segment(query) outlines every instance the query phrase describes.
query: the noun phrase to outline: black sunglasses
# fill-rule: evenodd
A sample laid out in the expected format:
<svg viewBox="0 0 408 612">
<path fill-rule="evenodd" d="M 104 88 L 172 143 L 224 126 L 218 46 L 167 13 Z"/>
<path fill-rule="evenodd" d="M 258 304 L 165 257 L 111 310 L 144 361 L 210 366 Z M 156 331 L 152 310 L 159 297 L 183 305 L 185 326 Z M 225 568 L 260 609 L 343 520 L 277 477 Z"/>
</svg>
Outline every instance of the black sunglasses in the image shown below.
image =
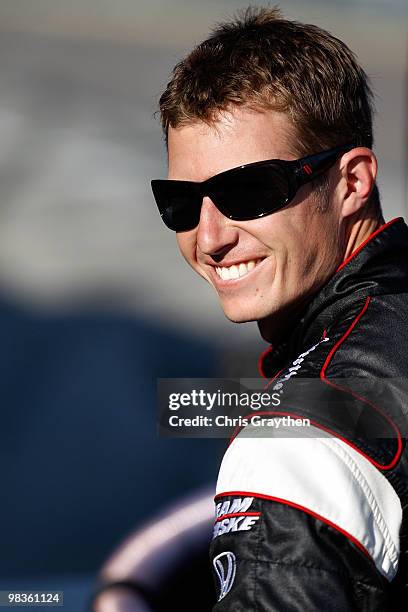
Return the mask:
<svg viewBox="0 0 408 612">
<path fill-rule="evenodd" d="M 171 180 L 152 180 L 151 185 L 156 202 L 163 220 L 167 227 L 177 232 L 191 230 L 199 224 L 202 201 L 205 196 L 209 197 L 221 213 L 231 220 L 242 221 L 257 219 L 270 214 L 286 206 L 294 197 L 298 189 L 326 171 L 333 165 L 341 154 L 352 149 L 355 145 L 347 144 L 296 160 L 290 161 L 275 159 L 246 164 L 220 173 L 202 182 Z"/>
</svg>

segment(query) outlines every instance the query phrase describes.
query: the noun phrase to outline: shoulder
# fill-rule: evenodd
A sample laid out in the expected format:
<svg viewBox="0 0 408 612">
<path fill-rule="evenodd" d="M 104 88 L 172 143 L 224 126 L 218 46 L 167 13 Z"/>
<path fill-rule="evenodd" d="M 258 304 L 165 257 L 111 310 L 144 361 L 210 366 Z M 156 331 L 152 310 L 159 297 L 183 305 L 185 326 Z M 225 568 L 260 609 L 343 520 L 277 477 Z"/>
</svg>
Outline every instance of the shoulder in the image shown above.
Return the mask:
<svg viewBox="0 0 408 612">
<path fill-rule="evenodd" d="M 391 581 L 397 570 L 399 554 L 399 533 L 402 517 L 402 512 L 400 499 L 387 479 L 363 456 L 344 442 L 313 427 L 296 434 L 283 427 L 272 432 L 249 427 L 236 438 L 227 450 L 222 463 L 217 485 L 218 519 L 222 518 L 222 508 L 226 509 L 225 500 L 247 499 L 246 512 L 251 512 L 251 500 L 257 500 L 256 506 L 259 511 L 269 513 L 272 506 L 277 504 L 297 509 L 340 533 L 372 560 L 380 573 Z"/>
<path fill-rule="evenodd" d="M 364 296 L 343 301 L 343 305 L 329 321 L 318 331 L 321 337 L 305 338 L 301 350 L 291 366 L 301 364 L 302 375 L 306 377 L 323 375 L 336 377 L 367 376 L 380 378 L 408 376 L 408 293 Z"/>
<path fill-rule="evenodd" d="M 336 318 L 322 332 L 321 338 L 300 354 L 270 385 L 271 391 L 280 393 L 281 400 L 280 411 L 286 411 L 310 418 L 313 423 L 327 429 L 360 450 L 364 456 L 380 469 L 389 469 L 398 463 L 403 449 L 406 426 L 404 404 L 406 395 L 405 372 L 408 376 L 408 322 L 391 314 L 400 296 L 388 296 L 372 297 L 368 296 L 352 300 L 341 310 Z M 398 337 L 397 328 L 402 331 Z"/>
<path fill-rule="evenodd" d="M 382 378 L 404 376 L 408 376 L 408 294 L 402 294 L 370 296 L 355 301 L 343 311 L 327 329 L 326 333 L 330 340 L 325 346 L 326 356 L 322 353 L 321 367 L 326 375 L 337 376 L 346 376 L 361 375 Z"/>
</svg>

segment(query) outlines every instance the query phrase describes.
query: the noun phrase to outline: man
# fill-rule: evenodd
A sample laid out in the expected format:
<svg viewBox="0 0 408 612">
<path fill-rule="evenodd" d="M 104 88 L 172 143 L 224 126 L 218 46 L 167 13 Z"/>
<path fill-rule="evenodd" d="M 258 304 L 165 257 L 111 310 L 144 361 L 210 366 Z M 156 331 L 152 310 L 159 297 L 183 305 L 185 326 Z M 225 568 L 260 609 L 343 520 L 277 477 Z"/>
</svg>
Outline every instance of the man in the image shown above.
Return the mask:
<svg viewBox="0 0 408 612">
<path fill-rule="evenodd" d="M 159 102 L 168 151 L 168 180 L 151 182 L 164 223 L 177 232 L 178 246 L 189 265 L 214 287 L 226 316 L 234 322 L 257 321 L 262 337 L 272 345 L 260 361 L 261 372 L 283 395 L 279 413 L 310 417 L 311 427 L 298 438 L 286 432 L 273 436 L 236 437 L 225 454 L 217 485 L 217 514 L 211 553 L 218 598 L 214 611 L 360 610 L 369 612 L 405 609 L 407 600 L 407 538 L 408 468 L 404 435 L 406 401 L 402 382 L 408 374 L 408 229 L 401 218 L 384 224 L 376 185 L 377 161 L 372 149 L 372 98 L 366 75 L 346 45 L 318 27 L 284 20 L 277 9 L 247 10 L 243 16 L 220 26 L 175 67 L 172 77 Z M 381 406 L 373 400 L 373 393 L 361 394 L 356 381 L 371 383 L 384 378 L 394 383 L 381 388 Z M 251 517 L 242 529 L 232 527 L 232 518 Z M 296 378 L 313 381 L 311 388 L 295 384 Z"/>
</svg>

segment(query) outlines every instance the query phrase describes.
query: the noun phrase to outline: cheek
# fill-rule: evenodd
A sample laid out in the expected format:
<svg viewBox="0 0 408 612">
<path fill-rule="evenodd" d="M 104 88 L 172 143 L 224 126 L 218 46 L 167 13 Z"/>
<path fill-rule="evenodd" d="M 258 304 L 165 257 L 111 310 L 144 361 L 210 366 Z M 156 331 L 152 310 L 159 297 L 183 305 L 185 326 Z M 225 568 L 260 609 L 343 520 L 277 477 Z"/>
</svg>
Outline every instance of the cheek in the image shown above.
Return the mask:
<svg viewBox="0 0 408 612">
<path fill-rule="evenodd" d="M 181 232 L 176 234 L 176 237 L 179 249 L 185 260 L 193 267 L 196 262 L 196 231 L 190 231 L 188 232 Z"/>
<path fill-rule="evenodd" d="M 335 232 L 328 217 L 320 213 L 310 212 L 313 202 L 307 202 L 308 206 L 303 203 L 286 211 L 275 225 L 273 234 L 271 233 L 269 243 L 275 254 L 278 272 L 278 276 L 283 283 L 288 284 L 292 287 L 297 284 L 301 285 L 313 283 L 315 276 L 320 276 L 322 270 L 328 268 L 328 260 L 331 261 L 334 255 L 333 250 L 334 244 L 330 237 Z"/>
<path fill-rule="evenodd" d="M 308 229 L 303 239 L 303 243 L 305 263 L 305 273 L 310 274 L 313 279 L 326 280 L 334 271 L 337 264 L 340 240 L 339 242 L 338 228 L 334 220 L 330 214 L 317 212 L 315 217 L 309 225 Z"/>
</svg>

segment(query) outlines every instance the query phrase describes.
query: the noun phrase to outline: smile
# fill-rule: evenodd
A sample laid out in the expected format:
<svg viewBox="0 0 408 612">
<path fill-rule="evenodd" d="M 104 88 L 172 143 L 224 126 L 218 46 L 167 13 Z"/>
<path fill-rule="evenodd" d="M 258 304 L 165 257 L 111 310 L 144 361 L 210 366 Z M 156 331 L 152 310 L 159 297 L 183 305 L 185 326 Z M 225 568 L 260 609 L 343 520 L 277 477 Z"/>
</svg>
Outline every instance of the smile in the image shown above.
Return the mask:
<svg viewBox="0 0 408 612">
<path fill-rule="evenodd" d="M 256 260 L 252 260 L 232 265 L 228 267 L 215 267 L 216 272 L 219 277 L 224 281 L 233 280 L 240 278 L 246 275 L 255 268 L 257 264 L 262 261 L 260 258 Z"/>
</svg>

